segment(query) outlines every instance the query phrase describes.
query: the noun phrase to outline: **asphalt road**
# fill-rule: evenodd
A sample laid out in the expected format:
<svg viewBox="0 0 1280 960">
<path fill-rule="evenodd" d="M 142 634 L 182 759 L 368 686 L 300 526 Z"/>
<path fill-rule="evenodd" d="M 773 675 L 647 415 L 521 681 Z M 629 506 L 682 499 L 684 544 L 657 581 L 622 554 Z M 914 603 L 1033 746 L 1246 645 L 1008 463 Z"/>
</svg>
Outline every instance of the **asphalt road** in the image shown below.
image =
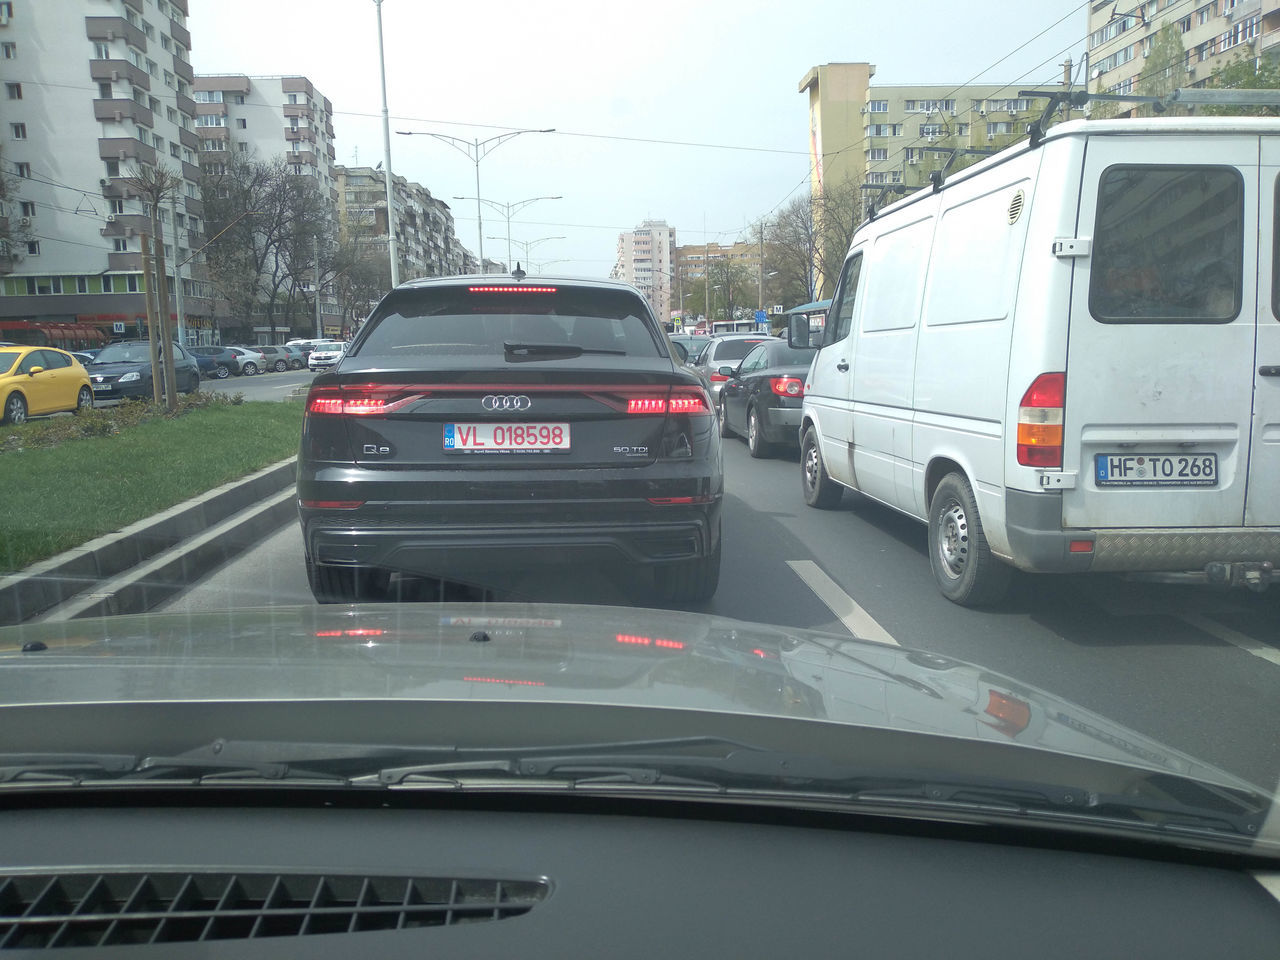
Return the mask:
<svg viewBox="0 0 1280 960">
<path fill-rule="evenodd" d="M 304 369 L 299 371 L 274 372 L 249 376 L 232 376 L 225 379 L 206 379 L 201 381 L 200 390 L 205 391 L 229 393 L 243 393 L 246 401 L 274 401 L 281 400 L 300 385 L 309 384 L 316 374 Z"/>
<path fill-rule="evenodd" d="M 1009 600 L 996 610 L 965 610 L 946 601 L 936 589 L 926 554 L 926 528 L 912 520 L 848 492 L 836 511 L 810 510 L 801 498 L 798 457 L 753 461 L 740 441 L 726 440 L 727 503 L 724 518 L 725 554 L 719 591 L 710 602 L 689 608 L 750 621 L 838 632 L 918 648 L 981 665 L 1074 702 L 1275 791 L 1280 776 L 1280 587 L 1265 594 L 1215 592 L 1207 588 L 1132 582 L 1108 576 L 1018 577 Z M 222 611 L 228 606 L 312 603 L 303 568 L 300 532 L 292 523 L 166 605 L 176 611 Z M 495 598 L 653 606 L 644 578 L 624 570 L 576 570 L 569 574 L 541 568 L 498 585 Z M 297 372 L 249 379 L 252 388 L 282 390 L 311 376 Z M 410 584 L 409 599 L 434 599 L 438 585 Z M 218 386 L 242 387 L 244 378 Z"/>
</svg>

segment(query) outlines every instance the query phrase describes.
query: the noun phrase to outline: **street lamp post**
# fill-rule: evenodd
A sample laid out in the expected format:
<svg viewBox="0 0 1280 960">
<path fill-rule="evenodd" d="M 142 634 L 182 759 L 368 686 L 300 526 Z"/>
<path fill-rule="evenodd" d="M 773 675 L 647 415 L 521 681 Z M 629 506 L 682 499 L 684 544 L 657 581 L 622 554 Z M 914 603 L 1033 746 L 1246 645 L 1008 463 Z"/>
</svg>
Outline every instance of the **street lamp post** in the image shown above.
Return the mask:
<svg viewBox="0 0 1280 960">
<path fill-rule="evenodd" d="M 392 287 L 398 286 L 399 280 L 398 252 L 395 234 L 395 209 L 394 205 L 388 105 L 381 7 L 383 0 L 374 0 L 377 11 L 378 38 L 382 104 L 382 119 L 384 146 L 384 157 L 388 236 L 388 252 L 390 263 L 390 274 Z"/>
<path fill-rule="evenodd" d="M 474 199 L 479 203 L 486 204 L 505 216 L 507 232 L 506 236 L 508 255 L 508 270 L 512 269 L 511 240 L 510 226 L 513 214 L 539 200 L 550 199 L 561 199 L 561 196 L 542 196 L 530 198 L 510 203 L 504 203 L 477 197 L 454 196 L 454 200 L 469 200 Z"/>
<path fill-rule="evenodd" d="M 524 260 L 527 267 L 531 249 L 538 244 L 548 241 L 566 239 L 562 236 L 548 237 L 544 237 L 529 241 L 512 240 L 508 234 L 507 240 L 509 244 L 512 243 L 524 248 Z M 498 237 L 490 236 L 486 239 L 495 240 L 501 240 L 504 238 Z M 510 258 L 510 249 L 509 251 L 509 260 Z"/>
<path fill-rule="evenodd" d="M 483 251 L 483 227 L 480 194 L 480 161 L 504 142 L 524 133 L 545 133 L 554 132 L 556 128 L 522 129 L 495 136 L 483 141 L 478 140 L 468 141 L 446 135 L 425 131 L 396 131 L 401 135 L 426 135 L 447 143 L 468 156 L 475 164 L 478 249 L 481 273 L 485 273 L 485 261 Z"/>
</svg>

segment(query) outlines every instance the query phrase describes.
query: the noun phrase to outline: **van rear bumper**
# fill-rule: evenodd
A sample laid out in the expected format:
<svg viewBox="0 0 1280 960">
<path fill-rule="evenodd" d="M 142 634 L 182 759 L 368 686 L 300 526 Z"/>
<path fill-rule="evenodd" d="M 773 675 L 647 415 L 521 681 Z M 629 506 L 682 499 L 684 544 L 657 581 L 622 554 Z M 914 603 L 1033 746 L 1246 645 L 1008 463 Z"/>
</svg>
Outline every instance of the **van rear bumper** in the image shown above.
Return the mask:
<svg viewBox="0 0 1280 960">
<path fill-rule="evenodd" d="M 1021 569 L 1033 572 L 1160 572 L 1198 571 L 1215 562 L 1270 562 L 1280 567 L 1280 528 L 1205 527 L 1062 529 L 1062 493 L 1037 493 L 1006 489 L 1006 527 L 1012 555 L 1006 559 Z M 1069 543 L 1082 540 L 1093 540 L 1093 551 L 1086 553 L 1070 553 Z"/>
</svg>

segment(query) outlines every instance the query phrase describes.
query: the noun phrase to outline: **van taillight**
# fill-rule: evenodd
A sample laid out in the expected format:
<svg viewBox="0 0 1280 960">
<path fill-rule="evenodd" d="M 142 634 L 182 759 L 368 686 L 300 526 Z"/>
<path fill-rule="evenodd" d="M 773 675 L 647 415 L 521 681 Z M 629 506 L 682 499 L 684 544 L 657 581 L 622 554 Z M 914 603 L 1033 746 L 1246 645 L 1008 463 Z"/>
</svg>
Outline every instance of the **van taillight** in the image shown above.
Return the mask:
<svg viewBox="0 0 1280 960">
<path fill-rule="evenodd" d="M 1065 396 L 1065 373 L 1056 372 L 1040 374 L 1024 394 L 1019 407 L 1017 429 L 1017 462 L 1022 465 L 1036 467 L 1062 467 Z"/>
</svg>

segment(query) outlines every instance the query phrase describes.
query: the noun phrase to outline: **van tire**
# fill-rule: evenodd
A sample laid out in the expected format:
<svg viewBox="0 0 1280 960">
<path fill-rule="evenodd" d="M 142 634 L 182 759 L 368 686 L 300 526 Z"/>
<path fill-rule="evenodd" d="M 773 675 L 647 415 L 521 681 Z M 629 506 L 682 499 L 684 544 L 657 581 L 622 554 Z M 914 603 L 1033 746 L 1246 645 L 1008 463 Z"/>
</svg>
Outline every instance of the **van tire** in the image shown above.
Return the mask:
<svg viewBox="0 0 1280 960">
<path fill-rule="evenodd" d="M 996 603 L 1006 596 L 1013 570 L 992 554 L 988 546 L 970 483 L 962 473 L 950 473 L 943 478 L 936 489 L 929 507 L 928 543 L 931 567 L 940 590 L 946 598 L 962 606 L 983 606 Z"/>
<path fill-rule="evenodd" d="M 820 509 L 833 509 L 840 504 L 844 490 L 830 478 L 825 469 L 815 429 L 811 426 L 805 430 L 801 446 L 801 471 L 802 489 L 806 505 Z"/>
</svg>

